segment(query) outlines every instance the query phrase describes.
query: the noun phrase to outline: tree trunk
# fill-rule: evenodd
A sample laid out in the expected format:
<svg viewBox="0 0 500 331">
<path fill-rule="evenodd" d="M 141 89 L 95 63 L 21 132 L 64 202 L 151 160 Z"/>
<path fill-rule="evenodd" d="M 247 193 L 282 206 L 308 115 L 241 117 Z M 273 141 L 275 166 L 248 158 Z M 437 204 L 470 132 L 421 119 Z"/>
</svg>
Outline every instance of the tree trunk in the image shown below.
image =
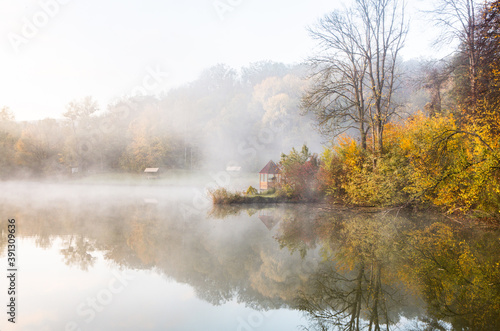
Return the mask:
<svg viewBox="0 0 500 331">
<path fill-rule="evenodd" d="M 361 148 L 364 150 L 366 150 L 367 146 L 367 142 L 366 144 L 367 138 L 367 134 L 364 127 L 364 123 L 362 122 L 360 122 L 360 129 L 359 127 L 361 138 L 360 136 Z"/>
</svg>

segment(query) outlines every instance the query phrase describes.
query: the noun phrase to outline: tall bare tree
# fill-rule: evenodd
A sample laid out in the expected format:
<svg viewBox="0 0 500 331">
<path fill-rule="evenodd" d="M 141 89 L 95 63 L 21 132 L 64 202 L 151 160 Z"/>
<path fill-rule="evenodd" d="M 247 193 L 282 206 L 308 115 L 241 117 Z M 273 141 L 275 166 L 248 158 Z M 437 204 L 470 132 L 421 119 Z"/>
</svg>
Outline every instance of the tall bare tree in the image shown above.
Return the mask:
<svg viewBox="0 0 500 331">
<path fill-rule="evenodd" d="M 351 128 L 358 129 L 361 139 L 362 148 L 366 149 L 366 137 L 368 129 L 368 110 L 365 92 L 365 82 L 368 64 L 363 52 L 363 32 L 359 28 L 356 17 L 356 11 L 352 9 L 342 11 L 335 11 L 320 19 L 317 25 L 309 30 L 312 37 L 318 41 L 320 49 L 319 54 L 310 58 L 308 62 L 312 70 L 310 77 L 312 85 L 302 98 L 302 110 L 314 112 L 318 122 L 318 127 L 322 134 L 335 136 Z"/>
<path fill-rule="evenodd" d="M 442 113 L 443 95 L 443 91 L 446 91 L 452 76 L 453 68 L 449 61 L 441 60 L 427 60 L 429 61 L 420 62 L 418 68 L 411 81 L 412 87 L 418 90 L 423 89 L 427 90 L 430 96 L 430 101 L 424 107 L 430 118 Z"/>
<path fill-rule="evenodd" d="M 397 65 L 399 53 L 403 46 L 407 31 L 407 24 L 404 17 L 404 4 L 396 0 L 356 0 L 352 8 L 336 11 L 323 17 L 316 26 L 310 30 L 311 36 L 319 42 L 319 54 L 309 59 L 312 69 L 312 86 L 303 97 L 302 109 L 315 113 L 321 133 L 336 135 L 356 126 L 360 134 L 362 148 L 366 148 L 366 140 L 368 132 L 371 128 L 375 149 L 382 153 L 383 145 L 383 129 L 396 109 L 393 103 L 393 95 L 398 79 Z"/>
<path fill-rule="evenodd" d="M 477 68 L 480 57 L 480 49 L 477 44 L 477 32 L 478 34 L 477 14 L 480 8 L 477 0 L 437 0 L 435 3 L 435 8 L 429 12 L 436 26 L 442 29 L 440 36 L 436 41 L 437 44 L 458 41 L 460 45 L 458 49 L 467 59 L 469 81 L 470 87 L 470 102 L 473 106 L 477 98 Z"/>
<path fill-rule="evenodd" d="M 408 29 L 408 25 L 404 18 L 405 3 L 397 0 L 356 0 L 357 7 L 363 22 L 365 33 L 365 41 L 364 54 L 368 63 L 369 86 L 371 91 L 370 116 L 372 123 L 373 140 L 375 149 L 381 154 L 383 147 L 383 132 L 384 126 L 395 112 L 397 107 L 393 102 L 393 95 L 396 88 L 399 74 L 397 69 L 399 54 L 404 45 Z"/>
</svg>

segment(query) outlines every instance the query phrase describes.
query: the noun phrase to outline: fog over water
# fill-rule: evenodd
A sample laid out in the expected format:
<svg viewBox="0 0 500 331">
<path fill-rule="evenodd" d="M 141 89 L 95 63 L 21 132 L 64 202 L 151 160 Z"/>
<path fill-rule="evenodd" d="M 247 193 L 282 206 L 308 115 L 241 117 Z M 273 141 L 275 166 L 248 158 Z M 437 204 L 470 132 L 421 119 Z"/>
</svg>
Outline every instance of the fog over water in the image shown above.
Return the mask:
<svg viewBox="0 0 500 331">
<path fill-rule="evenodd" d="M 491 323 L 498 323 L 494 308 L 468 311 L 472 319 L 459 317 L 468 306 L 457 291 L 453 305 L 458 315 L 446 317 L 438 314 L 440 301 L 432 302 L 428 296 L 440 288 L 427 283 L 423 275 L 432 274 L 446 287 L 463 277 L 452 272 L 444 279 L 432 260 L 418 253 L 435 245 L 463 242 L 485 266 L 469 262 L 480 282 L 491 282 L 497 274 L 481 274 L 499 258 L 491 255 L 498 243 L 498 232 L 455 228 L 453 224 L 435 223 L 440 217 L 430 214 L 405 214 L 401 212 L 364 213 L 328 208 L 323 205 L 279 205 L 213 208 L 209 205 L 198 207 L 192 200 L 202 187 L 142 183 L 114 185 L 72 183 L 6 182 L 0 198 L 0 214 L 16 219 L 19 274 L 18 288 L 19 318 L 15 330 L 60 330 L 78 325 L 82 330 L 120 329 L 183 330 L 201 329 L 212 330 L 298 330 L 301 325 L 311 329 L 332 323 L 347 324 L 352 317 L 365 326 L 374 318 L 371 299 L 384 298 L 378 322 L 405 330 L 420 329 L 432 321 L 447 329 L 464 325 L 474 325 L 484 317 Z M 467 286 L 462 290 L 472 295 L 478 305 L 488 301 L 486 289 L 479 283 L 480 288 Z M 455 262 L 465 258 L 452 249 L 439 259 L 441 267 L 451 268 Z M 7 220 L 2 218 L 1 254 L 0 265 L 6 265 Z M 360 310 L 354 314 L 349 308 L 357 302 Z M 381 286 L 375 289 L 368 284 L 376 280 Z M 1 279 L 0 288 L 7 288 L 6 279 Z M 5 320 L 0 320 L 0 326 L 3 330 L 7 325 Z M 357 301 L 356 292 L 367 301 Z"/>
<path fill-rule="evenodd" d="M 272 233 L 262 224 L 245 217 L 230 226 L 225 222 L 207 217 L 208 209 L 195 209 L 195 213 L 185 214 L 182 206 L 191 207 L 196 187 L 155 187 L 139 185 L 87 185 L 24 183 L 10 182 L 5 187 L 10 193 L 1 195 L 1 213 L 17 220 L 19 264 L 19 309 L 23 314 L 16 325 L 22 330 L 61 330 L 74 322 L 84 330 L 113 329 L 127 330 L 148 329 L 156 330 L 235 329 L 249 317 L 262 318 L 252 308 L 255 304 L 273 308 L 272 314 L 266 314 L 266 329 L 272 330 L 288 324 L 290 328 L 301 322 L 299 313 L 280 309 L 284 301 L 266 298 L 265 292 L 251 287 L 249 276 L 243 271 L 249 267 L 259 274 L 259 254 L 270 249 L 279 253 L 276 258 L 285 261 L 294 259 L 301 264 L 300 257 L 293 257 L 269 244 L 273 242 Z M 98 305 L 96 309 L 86 300 L 95 296 Z M 119 288 L 108 302 L 107 296 L 114 287 Z M 6 245 L 6 232 L 2 233 L 2 246 Z M 1 260 L 2 265 L 6 264 L 5 252 Z M 248 296 L 247 303 L 240 296 Z M 7 326 L 2 319 L 0 326 Z M 48 295 L 51 303 L 45 302 Z"/>
</svg>

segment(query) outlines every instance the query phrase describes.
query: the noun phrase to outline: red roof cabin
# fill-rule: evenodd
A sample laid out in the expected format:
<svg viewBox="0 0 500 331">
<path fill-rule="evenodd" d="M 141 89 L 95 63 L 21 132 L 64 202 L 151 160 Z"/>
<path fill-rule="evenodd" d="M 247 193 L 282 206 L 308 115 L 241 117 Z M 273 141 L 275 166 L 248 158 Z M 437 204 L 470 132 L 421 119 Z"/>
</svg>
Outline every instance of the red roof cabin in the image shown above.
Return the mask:
<svg viewBox="0 0 500 331">
<path fill-rule="evenodd" d="M 259 188 L 261 191 L 276 187 L 276 184 L 281 181 L 281 172 L 278 166 L 271 160 L 267 164 L 259 173 L 259 181 L 260 183 Z"/>
</svg>

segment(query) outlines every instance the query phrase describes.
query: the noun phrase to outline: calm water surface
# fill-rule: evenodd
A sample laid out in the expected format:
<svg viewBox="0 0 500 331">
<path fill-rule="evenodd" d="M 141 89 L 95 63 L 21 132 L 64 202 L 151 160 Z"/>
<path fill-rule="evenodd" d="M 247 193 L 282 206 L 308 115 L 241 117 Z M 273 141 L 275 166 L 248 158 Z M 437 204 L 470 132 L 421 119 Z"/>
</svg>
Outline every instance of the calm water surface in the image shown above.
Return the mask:
<svg viewBox="0 0 500 331">
<path fill-rule="evenodd" d="M 438 215 L 387 213 L 357 213 L 326 210 L 324 206 L 298 205 L 213 209 L 201 197 L 202 188 L 191 187 L 71 185 L 24 183 L 5 183 L 0 202 L 1 251 L 0 266 L 7 274 L 7 219 L 16 218 L 17 249 L 16 320 L 15 328 L 7 320 L 6 307 L 0 316 L 0 330 L 349 330 L 500 330 L 500 236 L 497 231 L 473 230 L 455 223 L 440 221 Z M 0 301 L 9 301 L 7 277 L 0 279 Z"/>
</svg>

